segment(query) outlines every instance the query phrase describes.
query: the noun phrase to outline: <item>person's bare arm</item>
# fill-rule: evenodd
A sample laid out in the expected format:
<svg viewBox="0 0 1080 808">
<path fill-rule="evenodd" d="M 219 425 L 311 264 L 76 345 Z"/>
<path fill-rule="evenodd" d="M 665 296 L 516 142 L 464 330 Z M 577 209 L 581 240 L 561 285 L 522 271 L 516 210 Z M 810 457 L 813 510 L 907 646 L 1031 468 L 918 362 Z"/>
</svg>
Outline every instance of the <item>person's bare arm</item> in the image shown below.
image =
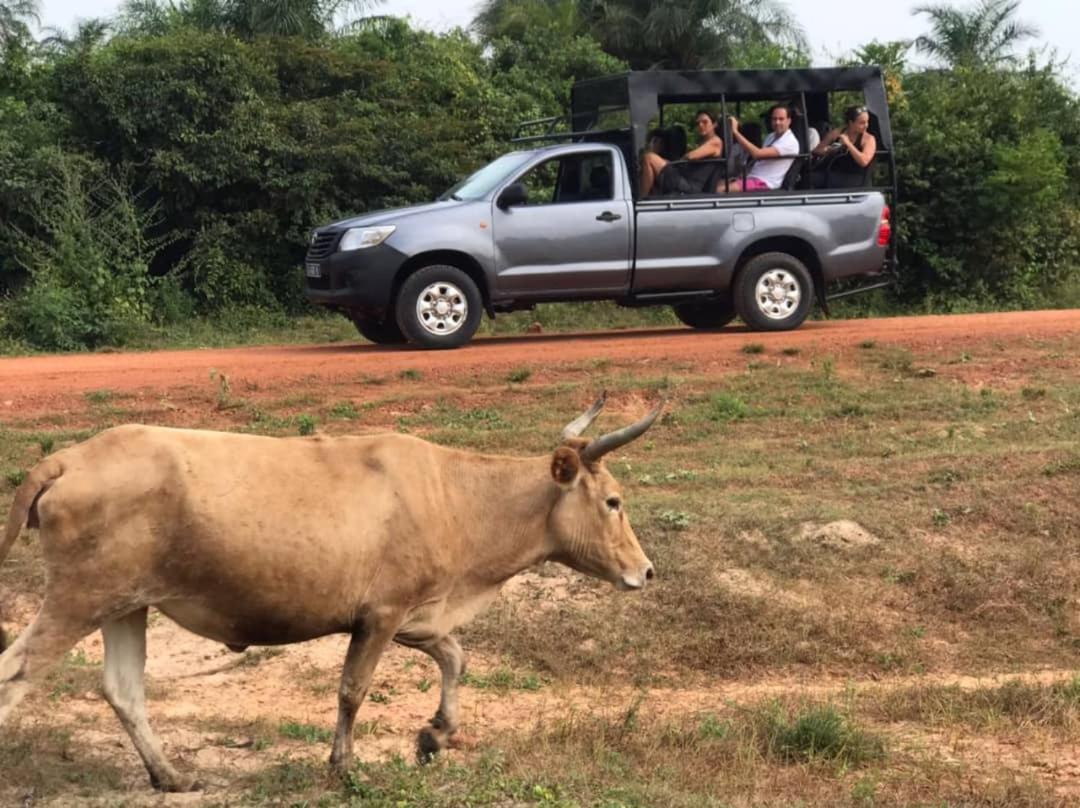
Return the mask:
<svg viewBox="0 0 1080 808">
<path fill-rule="evenodd" d="M 775 146 L 763 147 L 758 147 L 750 141 L 739 131 L 737 119 L 731 118 L 731 126 L 733 138 L 746 150 L 750 157 L 756 160 L 767 158 L 781 157 L 780 151 Z"/>
<path fill-rule="evenodd" d="M 862 168 L 866 168 L 873 160 L 876 153 L 876 140 L 872 134 L 864 133 L 862 140 L 862 148 L 857 148 L 847 135 L 840 135 L 839 139 L 857 165 Z"/>
<path fill-rule="evenodd" d="M 685 155 L 685 159 L 692 160 L 715 158 L 721 157 L 723 152 L 723 141 L 718 137 L 714 136 L 698 147 L 690 151 Z"/>
<path fill-rule="evenodd" d="M 828 147 L 837 140 L 840 135 L 841 131 L 840 129 L 833 129 L 823 138 L 817 147 L 813 151 L 814 156 L 824 156 L 828 151 Z"/>
</svg>

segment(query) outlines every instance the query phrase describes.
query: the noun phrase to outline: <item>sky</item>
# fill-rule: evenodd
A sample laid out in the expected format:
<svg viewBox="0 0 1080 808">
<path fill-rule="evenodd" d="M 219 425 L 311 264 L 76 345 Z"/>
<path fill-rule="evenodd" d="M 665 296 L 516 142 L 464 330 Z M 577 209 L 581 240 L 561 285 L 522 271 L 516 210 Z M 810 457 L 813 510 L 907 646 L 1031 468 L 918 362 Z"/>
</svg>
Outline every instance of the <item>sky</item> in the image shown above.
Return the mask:
<svg viewBox="0 0 1080 808">
<path fill-rule="evenodd" d="M 911 8 L 942 0 L 874 0 L 864 3 L 853 0 L 787 0 L 786 5 L 803 27 L 813 48 L 815 64 L 826 65 L 860 45 L 875 39 L 882 41 L 915 37 L 927 30 L 925 18 L 912 15 Z M 1021 0 L 1018 18 L 1041 29 L 1041 35 L 1028 43 L 1033 46 L 1055 48 L 1059 59 L 1071 56 L 1067 70 L 1074 80 L 1080 75 L 1080 13 L 1075 0 Z M 373 13 L 410 16 L 416 25 L 439 31 L 456 26 L 467 26 L 475 14 L 479 0 L 385 0 L 372 8 Z M 78 18 L 112 15 L 118 8 L 121 0 L 41 0 L 43 25 L 69 29 Z M 977 0 L 960 0 L 959 6 L 972 6 Z"/>
</svg>

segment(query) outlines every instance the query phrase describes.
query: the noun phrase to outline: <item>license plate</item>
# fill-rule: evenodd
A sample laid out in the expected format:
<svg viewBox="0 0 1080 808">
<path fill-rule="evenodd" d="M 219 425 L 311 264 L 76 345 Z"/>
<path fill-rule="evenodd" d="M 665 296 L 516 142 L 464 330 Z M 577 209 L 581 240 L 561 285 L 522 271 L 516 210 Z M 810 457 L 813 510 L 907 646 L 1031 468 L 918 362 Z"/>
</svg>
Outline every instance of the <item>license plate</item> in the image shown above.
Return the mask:
<svg viewBox="0 0 1080 808">
<path fill-rule="evenodd" d="M 306 276 L 310 278 L 322 278 L 321 266 L 319 263 L 311 262 L 307 262 L 305 268 Z"/>
</svg>

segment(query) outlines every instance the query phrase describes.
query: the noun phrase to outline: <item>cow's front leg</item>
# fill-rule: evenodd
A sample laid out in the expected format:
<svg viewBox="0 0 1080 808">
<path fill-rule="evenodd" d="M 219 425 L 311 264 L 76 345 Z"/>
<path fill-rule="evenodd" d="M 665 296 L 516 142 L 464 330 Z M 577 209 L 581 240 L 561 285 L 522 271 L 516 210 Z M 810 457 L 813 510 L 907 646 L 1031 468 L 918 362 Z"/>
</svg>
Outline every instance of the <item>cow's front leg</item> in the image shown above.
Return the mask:
<svg viewBox="0 0 1080 808">
<path fill-rule="evenodd" d="M 458 682 L 465 668 L 465 655 L 459 643 L 449 634 L 429 643 L 416 646 L 433 658 L 439 666 L 442 676 L 440 706 L 428 726 L 419 731 L 417 753 L 420 762 L 428 762 L 440 751 L 448 746 L 459 725 L 458 694 Z"/>
<path fill-rule="evenodd" d="M 351 766 L 353 751 L 353 730 L 357 712 L 368 691 L 377 663 L 396 630 L 396 626 L 389 628 L 368 628 L 353 633 L 346 656 L 339 691 L 339 713 L 330 764 L 337 772 L 344 773 Z"/>
</svg>

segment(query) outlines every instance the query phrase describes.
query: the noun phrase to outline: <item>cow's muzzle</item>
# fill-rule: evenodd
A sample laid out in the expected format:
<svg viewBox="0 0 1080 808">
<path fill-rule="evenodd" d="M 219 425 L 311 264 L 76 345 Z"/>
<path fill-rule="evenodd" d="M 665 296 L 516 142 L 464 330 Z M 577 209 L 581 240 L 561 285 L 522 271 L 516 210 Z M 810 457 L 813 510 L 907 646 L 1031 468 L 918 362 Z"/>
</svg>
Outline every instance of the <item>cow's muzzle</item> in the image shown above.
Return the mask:
<svg viewBox="0 0 1080 808">
<path fill-rule="evenodd" d="M 647 581 L 652 580 L 655 576 L 654 566 L 648 562 L 638 573 L 632 574 L 624 574 L 618 584 L 619 589 L 626 591 L 642 589 Z"/>
</svg>

